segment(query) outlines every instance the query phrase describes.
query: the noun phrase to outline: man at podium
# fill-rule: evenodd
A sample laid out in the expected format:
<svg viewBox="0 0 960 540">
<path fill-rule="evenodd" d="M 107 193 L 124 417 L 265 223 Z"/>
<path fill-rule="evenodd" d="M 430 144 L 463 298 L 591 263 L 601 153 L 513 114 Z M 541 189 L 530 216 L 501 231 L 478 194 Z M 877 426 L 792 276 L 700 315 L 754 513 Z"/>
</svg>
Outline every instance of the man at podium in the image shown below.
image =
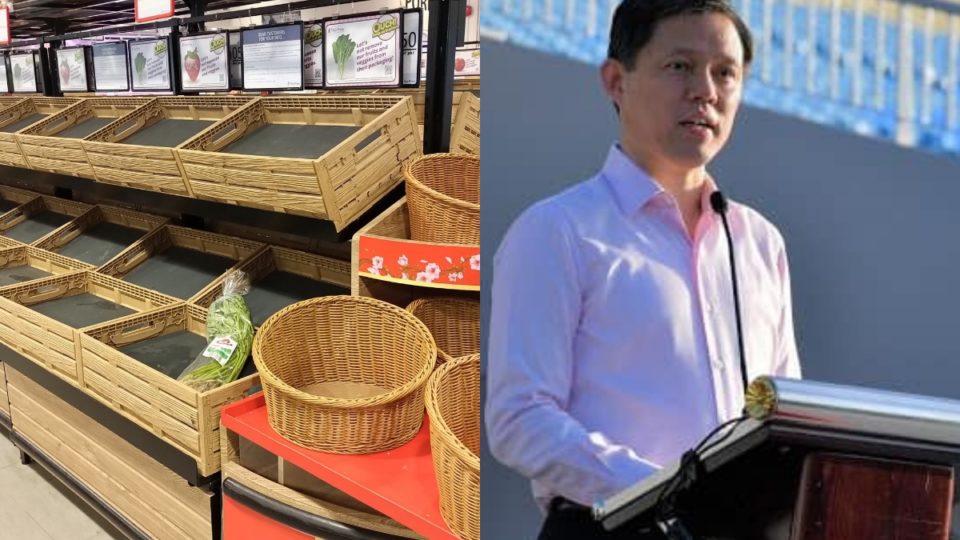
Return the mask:
<svg viewBox="0 0 960 540">
<path fill-rule="evenodd" d="M 752 53 L 752 36 L 737 14 L 723 0 L 625 0 L 614 13 L 608 57 L 600 69 L 601 80 L 619 115 L 619 139 L 597 175 L 527 209 L 511 226 L 495 258 L 488 365 L 487 436 L 494 457 L 532 480 L 533 495 L 547 514 L 540 539 L 617 538 L 592 519 L 587 506 L 629 487 L 694 446 L 719 423 L 738 416 L 743 407 L 744 379 L 764 375 L 800 377 L 793 327 L 790 282 L 784 242 L 778 230 L 755 210 L 723 199 L 705 167 L 729 139 Z M 649 538 L 663 538 L 652 530 Z"/>
</svg>

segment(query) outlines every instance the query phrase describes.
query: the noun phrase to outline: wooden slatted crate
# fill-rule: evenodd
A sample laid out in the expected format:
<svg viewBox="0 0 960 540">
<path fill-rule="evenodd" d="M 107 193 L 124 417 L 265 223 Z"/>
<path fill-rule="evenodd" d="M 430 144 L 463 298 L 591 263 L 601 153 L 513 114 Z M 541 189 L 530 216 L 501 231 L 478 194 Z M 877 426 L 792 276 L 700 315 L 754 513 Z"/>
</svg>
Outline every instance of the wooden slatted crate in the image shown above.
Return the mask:
<svg viewBox="0 0 960 540">
<path fill-rule="evenodd" d="M 118 255 L 112 260 L 98 269 L 98 272 L 121 279 L 127 279 L 132 271 L 149 259 L 173 248 L 180 248 L 204 254 L 231 259 L 236 263 L 212 279 L 198 290 L 182 298 L 183 300 L 201 295 L 210 289 L 218 286 L 230 271 L 264 248 L 264 244 L 234 237 L 170 225 L 166 225 L 156 229 Z"/>
<path fill-rule="evenodd" d="M 161 141 L 164 137 L 157 137 L 157 143 L 164 146 L 131 143 L 135 137 L 144 137 L 147 129 L 163 127 L 156 125 L 163 121 L 201 121 L 216 122 L 251 101 L 253 97 L 219 97 L 205 96 L 189 97 L 178 96 L 174 97 L 160 97 L 122 117 L 86 138 L 81 142 L 97 181 L 129 187 L 185 196 L 192 194 L 184 178 L 178 158 L 174 148 L 190 141 L 172 137 L 166 141 Z M 202 130 L 198 129 L 188 135 L 197 135 Z"/>
<path fill-rule="evenodd" d="M 149 339 L 177 332 L 188 332 L 202 336 L 206 335 L 206 310 L 197 306 L 182 303 L 171 307 L 129 317 L 84 330 L 80 339 L 84 391 L 195 459 L 201 475 L 207 476 L 220 470 L 220 411 L 225 404 L 241 398 L 253 387 L 259 384 L 259 376 L 253 374 L 206 392 L 200 392 L 121 352 L 118 348 Z"/>
<path fill-rule="evenodd" d="M 29 167 L 33 169 L 86 178 L 95 179 L 94 173 L 82 146 L 81 137 L 73 136 L 64 136 L 75 130 L 82 130 L 84 125 L 100 124 L 105 120 L 120 118 L 147 104 L 155 98 L 144 97 L 101 97 L 83 100 L 52 116 L 37 123 L 18 133 L 16 137 Z"/>
<path fill-rule="evenodd" d="M 29 274 L 24 278 L 15 274 L 25 275 L 32 270 L 45 274 L 36 279 L 57 275 L 69 274 L 92 269 L 92 266 L 33 246 L 21 245 L 16 247 L 0 248 L 0 284 L 0 288 L 14 286 L 33 279 Z M 15 275 L 11 277 L 3 274 L 7 272 Z"/>
<path fill-rule="evenodd" d="M 219 520 L 219 503 L 209 489 L 192 487 L 175 473 L 133 445 L 24 375 L 8 366 L 10 405 L 17 422 L 15 431 L 43 453 L 49 459 L 96 495 L 102 503 L 110 507 L 146 536 L 160 540 L 213 539 L 214 522 Z"/>
<path fill-rule="evenodd" d="M 144 312 L 176 303 L 175 299 L 95 272 L 83 271 L 34 281 L 24 284 L 0 289 L 0 342 L 32 359 L 57 376 L 76 386 L 81 386 L 81 371 L 78 363 L 80 342 L 79 337 L 81 329 L 72 327 L 49 316 L 39 313 L 33 309 L 40 304 L 83 294 L 89 294 L 114 305 L 122 306 L 136 312 Z"/>
<path fill-rule="evenodd" d="M 0 108 L 4 108 L 15 104 L 28 98 L 21 96 L 0 96 Z"/>
<path fill-rule="evenodd" d="M 0 411 L 9 418 L 10 414 L 10 410 L 6 378 L 4 362 L 0 362 Z"/>
<path fill-rule="evenodd" d="M 475 97 L 479 97 L 480 86 L 480 82 L 479 78 L 463 78 L 461 79 L 455 79 L 454 84 L 452 101 L 451 122 L 452 125 L 458 113 L 459 107 L 464 94 L 469 93 Z M 403 88 L 381 89 L 374 91 L 376 94 L 395 95 L 403 95 L 412 97 L 415 105 L 418 123 L 422 126 L 425 121 L 425 104 L 426 86 L 422 84 L 419 88 Z"/>
<path fill-rule="evenodd" d="M 459 106 L 454 117 L 450 143 L 450 153 L 463 153 L 475 155 L 480 155 L 480 99 L 472 94 L 464 92 L 461 97 Z"/>
<path fill-rule="evenodd" d="M 81 235 L 99 225 L 107 223 L 141 231 L 144 235 L 165 224 L 169 221 L 167 218 L 106 205 L 98 205 L 79 217 L 71 223 L 39 241 L 35 245 L 39 248 L 52 252 L 59 252 Z"/>
<path fill-rule="evenodd" d="M 41 196 L 37 193 L 12 187 L 0 185 L 0 204 L 4 210 L 0 210 L 0 217 L 15 210 L 20 206 L 30 202 Z M 0 236 L 0 247 L 4 246 L 4 242 L 14 242 Z M 20 243 L 17 242 L 11 245 L 16 245 Z"/>
<path fill-rule="evenodd" d="M 12 233 L 13 229 L 27 221 L 33 216 L 47 212 L 63 215 L 72 218 L 77 218 L 92 209 L 92 205 L 70 200 L 45 195 L 41 195 L 0 216 L 0 235 L 7 236 Z M 30 242 L 22 242 L 31 244 L 42 242 L 47 236 L 56 234 L 61 229 L 70 226 L 70 220 L 59 227 L 40 237 Z"/>
<path fill-rule="evenodd" d="M 235 112 L 177 150 L 194 196 L 215 201 L 330 220 L 338 231 L 350 224 L 402 180 L 402 166 L 422 155 L 422 146 L 412 101 L 408 96 L 341 96 L 320 95 L 316 96 L 262 98 Z M 278 129 L 276 126 L 314 126 L 318 137 L 326 129 L 332 131 L 356 128 L 353 132 L 329 149 L 317 142 L 316 157 L 275 157 L 230 151 L 231 146 L 249 141 L 261 129 Z M 289 140 L 291 145 L 304 145 L 313 140 Z"/>
<path fill-rule="evenodd" d="M 289 304 L 322 294 L 307 285 L 298 283 L 284 285 L 275 281 L 268 284 L 269 290 L 268 295 L 258 295 L 258 284 L 267 283 L 269 275 L 284 273 L 289 278 L 294 276 L 304 278 L 318 284 L 330 284 L 344 289 L 336 294 L 349 294 L 351 263 L 323 256 L 275 246 L 268 246 L 236 268 L 248 274 L 251 284 L 251 290 L 247 295 L 246 300 L 256 325 L 262 324 L 267 316 L 286 306 L 277 304 L 278 296 L 293 294 L 297 296 L 288 296 Z M 223 293 L 223 283 L 218 283 L 191 299 L 191 303 L 207 308 Z"/>
<path fill-rule="evenodd" d="M 24 130 L 42 119 L 39 115 L 49 116 L 60 112 L 78 102 L 78 98 L 58 98 L 36 97 L 20 101 L 0 111 L 0 163 L 27 168 L 28 164 L 22 152 L 16 137 L 16 132 Z M 31 118 L 37 119 L 26 125 L 19 125 Z"/>
</svg>

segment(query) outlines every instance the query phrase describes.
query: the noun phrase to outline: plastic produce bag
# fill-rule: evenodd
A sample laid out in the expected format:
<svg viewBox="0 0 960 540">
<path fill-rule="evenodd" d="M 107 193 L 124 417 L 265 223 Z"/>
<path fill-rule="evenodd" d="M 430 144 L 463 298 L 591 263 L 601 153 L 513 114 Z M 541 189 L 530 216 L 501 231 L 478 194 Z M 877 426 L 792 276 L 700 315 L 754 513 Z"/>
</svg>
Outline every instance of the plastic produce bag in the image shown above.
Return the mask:
<svg viewBox="0 0 960 540">
<path fill-rule="evenodd" d="M 237 379 L 250 354 L 254 337 L 254 327 L 249 309 L 243 296 L 249 292 L 250 284 L 248 276 L 243 271 L 233 271 L 224 282 L 222 295 L 215 300 L 209 308 L 206 323 L 208 345 L 181 374 L 177 379 L 201 392 L 207 391 Z"/>
</svg>

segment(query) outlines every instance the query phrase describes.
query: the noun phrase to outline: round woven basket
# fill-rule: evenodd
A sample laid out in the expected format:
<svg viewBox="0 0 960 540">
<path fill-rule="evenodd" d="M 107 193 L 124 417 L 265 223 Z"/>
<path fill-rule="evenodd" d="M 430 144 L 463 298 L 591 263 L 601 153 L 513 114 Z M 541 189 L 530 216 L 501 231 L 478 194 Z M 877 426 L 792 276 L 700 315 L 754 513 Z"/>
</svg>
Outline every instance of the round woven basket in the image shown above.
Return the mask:
<svg viewBox="0 0 960 540">
<path fill-rule="evenodd" d="M 379 452 L 400 446 L 415 436 L 422 424 L 425 385 L 436 363 L 436 345 L 426 326 L 409 312 L 371 297 L 329 296 L 298 302 L 276 313 L 263 324 L 254 340 L 253 354 L 265 395 L 269 423 L 279 434 L 297 444 L 323 452 L 351 454 Z"/>
<path fill-rule="evenodd" d="M 480 227 L 480 157 L 461 154 L 431 154 L 417 159 L 407 165 L 404 171 L 412 240 L 427 242 L 479 245 Z"/>
<path fill-rule="evenodd" d="M 454 359 L 440 366 L 432 376 L 428 384 L 425 399 L 427 411 L 430 418 L 431 448 L 439 489 L 441 514 L 451 530 L 461 538 L 468 540 L 478 540 L 480 536 L 480 361 L 479 354 Z"/>
<path fill-rule="evenodd" d="M 417 299 L 405 308 L 423 322 L 431 332 L 437 345 L 439 362 L 448 362 L 454 358 L 479 353 L 480 345 L 480 303 L 474 300 L 446 297 Z"/>
</svg>

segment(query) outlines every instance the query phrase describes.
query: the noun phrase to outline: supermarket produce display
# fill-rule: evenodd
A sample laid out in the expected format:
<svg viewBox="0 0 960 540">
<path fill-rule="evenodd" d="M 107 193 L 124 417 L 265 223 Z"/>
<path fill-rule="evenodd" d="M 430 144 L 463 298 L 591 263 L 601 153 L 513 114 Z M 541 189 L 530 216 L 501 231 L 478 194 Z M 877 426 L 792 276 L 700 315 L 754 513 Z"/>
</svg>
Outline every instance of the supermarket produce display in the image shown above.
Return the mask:
<svg viewBox="0 0 960 540">
<path fill-rule="evenodd" d="M 455 50 L 457 36 L 438 31 L 431 35 L 453 46 L 426 51 L 433 78 L 414 88 L 367 88 L 325 88 L 318 64 L 307 78 L 303 39 L 309 39 L 315 63 L 324 47 L 323 22 L 333 14 L 330 2 L 306 1 L 301 8 L 320 10 L 310 23 L 254 24 L 236 31 L 196 32 L 190 25 L 281 13 L 285 6 L 255 6 L 236 13 L 199 14 L 133 27 L 45 37 L 36 43 L 15 37 L 13 54 L 36 61 L 38 95 L 0 96 L 0 419 L 15 445 L 131 537 L 242 539 L 257 531 L 272 539 L 349 530 L 359 538 L 475 538 L 441 504 L 443 485 L 435 469 L 424 393 L 438 363 L 452 363 L 479 350 L 478 246 L 469 240 L 416 238 L 406 229 L 370 227 L 410 215 L 402 194 L 405 175 L 418 175 L 425 156 L 440 151 L 479 153 L 479 78 L 454 80 L 437 50 Z M 366 464 L 391 456 L 396 473 L 388 498 L 373 496 L 384 487 L 370 477 L 360 491 L 288 453 L 298 446 L 284 436 L 325 452 L 354 454 L 358 478 Z M 429 250 L 430 263 L 410 262 L 411 279 L 379 280 L 376 255 L 361 263 L 349 257 L 363 233 L 410 247 L 409 258 Z M 232 33 L 247 33 L 246 83 L 271 87 L 271 69 L 283 70 L 282 81 L 311 80 L 306 93 L 230 91 L 225 70 L 234 63 Z M 279 445 L 243 438 L 220 421 L 228 406 L 258 398 Z M 381 51 L 354 31 L 334 49 L 340 64 L 327 67 L 345 80 L 365 62 L 386 62 L 399 72 L 401 58 L 375 59 Z M 379 39 L 401 41 L 400 9 L 355 17 L 373 27 Z M 452 19 L 450 3 L 430 0 L 433 27 Z M 433 249 L 458 249 L 448 265 Z M 480 486 L 467 485 L 463 496 L 472 502 Z M 193 83 L 203 94 L 178 95 Z M 262 46 L 249 39 L 292 41 Z M 440 265 L 456 279 L 435 274 Z M 17 88 L 28 83 L 22 67 Z M 111 36 L 90 46 L 97 33 Z"/>
</svg>

